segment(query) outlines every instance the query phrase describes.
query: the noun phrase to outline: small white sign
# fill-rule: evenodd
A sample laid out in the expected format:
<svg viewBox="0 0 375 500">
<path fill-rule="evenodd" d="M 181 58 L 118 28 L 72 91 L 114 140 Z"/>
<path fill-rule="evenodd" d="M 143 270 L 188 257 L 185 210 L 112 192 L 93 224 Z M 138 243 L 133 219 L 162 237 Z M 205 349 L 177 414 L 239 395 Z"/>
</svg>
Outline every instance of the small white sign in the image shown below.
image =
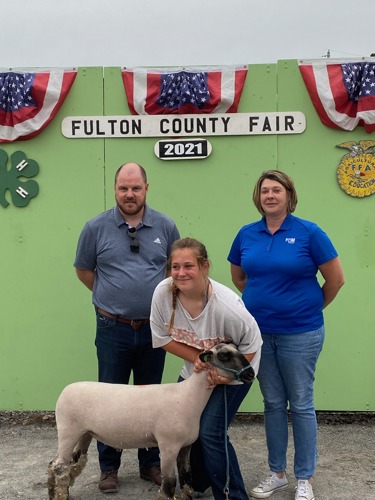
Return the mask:
<svg viewBox="0 0 375 500">
<path fill-rule="evenodd" d="M 62 122 L 62 134 L 68 138 L 114 138 L 175 137 L 250 135 L 299 134 L 305 130 L 306 126 L 305 115 L 301 112 L 274 112 L 270 113 L 230 113 L 226 114 L 156 115 L 104 116 L 73 116 L 64 118 Z"/>
<path fill-rule="evenodd" d="M 191 159 L 199 159 L 206 158 L 212 153 L 212 145 L 205 139 L 172 139 L 170 140 L 161 140 L 156 143 L 154 149 L 155 154 L 159 159 L 166 160 Z"/>
</svg>

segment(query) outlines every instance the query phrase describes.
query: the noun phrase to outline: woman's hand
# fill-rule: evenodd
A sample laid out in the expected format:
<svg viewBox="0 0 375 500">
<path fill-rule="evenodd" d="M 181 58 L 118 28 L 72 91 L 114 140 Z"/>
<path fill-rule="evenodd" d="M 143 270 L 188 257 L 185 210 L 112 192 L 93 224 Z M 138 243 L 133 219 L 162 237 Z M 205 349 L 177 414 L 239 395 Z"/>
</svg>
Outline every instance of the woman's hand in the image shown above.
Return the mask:
<svg viewBox="0 0 375 500">
<path fill-rule="evenodd" d="M 319 266 L 319 270 L 323 277 L 325 281 L 322 287 L 324 302 L 323 308 L 327 307 L 334 299 L 342 286 L 343 286 L 345 282 L 343 270 L 338 256 L 335 258 L 330 260 Z"/>
</svg>

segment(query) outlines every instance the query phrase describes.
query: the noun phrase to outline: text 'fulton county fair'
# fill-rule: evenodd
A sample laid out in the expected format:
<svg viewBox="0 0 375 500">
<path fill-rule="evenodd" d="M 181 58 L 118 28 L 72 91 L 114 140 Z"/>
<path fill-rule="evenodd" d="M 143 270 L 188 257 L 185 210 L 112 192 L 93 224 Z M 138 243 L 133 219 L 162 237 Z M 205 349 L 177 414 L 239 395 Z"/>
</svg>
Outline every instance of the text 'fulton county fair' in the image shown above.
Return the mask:
<svg viewBox="0 0 375 500">
<path fill-rule="evenodd" d="M 148 137 L 177 136 L 244 135 L 277 134 L 295 134 L 302 133 L 305 129 L 306 123 L 304 113 L 296 112 L 252 113 L 192 115 L 159 115 L 125 116 L 102 116 L 96 117 L 88 116 L 66 117 L 62 123 L 62 132 L 65 137 L 73 138 Z"/>
</svg>

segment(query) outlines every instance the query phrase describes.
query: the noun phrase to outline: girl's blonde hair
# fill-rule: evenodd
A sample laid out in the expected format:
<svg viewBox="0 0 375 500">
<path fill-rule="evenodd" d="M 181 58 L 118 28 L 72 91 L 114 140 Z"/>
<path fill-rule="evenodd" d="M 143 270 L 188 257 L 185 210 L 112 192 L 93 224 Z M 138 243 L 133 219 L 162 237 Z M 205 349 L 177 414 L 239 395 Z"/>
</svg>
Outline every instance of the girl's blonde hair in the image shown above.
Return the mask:
<svg viewBox="0 0 375 500">
<path fill-rule="evenodd" d="M 175 241 L 172 246 L 170 256 L 168 262 L 168 269 L 171 269 L 173 254 L 175 251 L 183 249 L 189 249 L 193 251 L 198 263 L 199 267 L 203 269 L 203 266 L 209 262 L 208 257 L 207 251 L 205 245 L 199 241 L 193 238 L 186 237 Z M 168 324 L 168 332 L 170 332 L 172 328 L 174 323 L 175 311 L 177 303 L 177 299 L 179 292 L 179 290 L 172 280 L 170 289 L 172 297 L 172 312 L 170 320 Z"/>
</svg>

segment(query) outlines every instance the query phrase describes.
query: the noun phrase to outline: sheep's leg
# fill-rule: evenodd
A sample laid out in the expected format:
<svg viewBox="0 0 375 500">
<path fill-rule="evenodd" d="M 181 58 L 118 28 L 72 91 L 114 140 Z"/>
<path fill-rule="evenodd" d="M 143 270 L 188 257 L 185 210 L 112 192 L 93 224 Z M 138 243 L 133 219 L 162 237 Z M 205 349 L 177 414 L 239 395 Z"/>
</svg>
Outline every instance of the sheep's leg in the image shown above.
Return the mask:
<svg viewBox="0 0 375 500">
<path fill-rule="evenodd" d="M 48 479 L 47 483 L 48 489 L 49 498 L 50 500 L 54 498 L 56 484 L 55 477 L 55 473 L 53 467 L 53 462 L 52 460 L 49 464 L 48 469 Z"/>
<path fill-rule="evenodd" d="M 179 450 L 177 447 L 171 447 L 170 444 L 164 445 L 159 442 L 160 458 L 161 473 L 162 477 L 162 482 L 156 500 L 172 500 L 175 498 L 176 482 L 176 473 L 175 469 L 176 465 L 176 460 Z"/>
<path fill-rule="evenodd" d="M 58 456 L 49 464 L 48 471 L 48 490 L 50 500 L 67 500 L 69 496 L 69 486 L 73 484 L 75 479 L 83 469 L 87 461 L 87 450 L 92 438 L 88 434 L 80 435 L 78 434 L 74 435 L 72 429 L 62 427 L 58 429 Z"/>
<path fill-rule="evenodd" d="M 173 500 L 175 499 L 174 492 L 175 494 L 176 484 L 176 477 L 172 478 L 173 477 L 169 477 L 164 480 L 163 480 L 157 495 L 156 500 Z"/>
<path fill-rule="evenodd" d="M 76 478 L 82 471 L 85 467 L 87 462 L 87 457 L 88 449 L 92 440 L 92 436 L 88 434 L 84 434 L 80 439 L 78 443 L 73 450 L 72 457 L 70 461 L 70 486 L 73 485 Z"/>
<path fill-rule="evenodd" d="M 192 478 L 190 462 L 190 456 L 191 444 L 181 449 L 178 455 L 177 460 L 177 466 L 180 485 L 181 493 L 180 500 L 188 500 L 192 498 L 193 493 L 192 482 Z"/>
<path fill-rule="evenodd" d="M 64 464 L 58 463 L 54 460 L 49 464 L 48 473 L 49 477 L 48 480 L 48 484 L 49 500 L 67 500 L 69 496 L 70 470 L 70 464 Z"/>
</svg>

